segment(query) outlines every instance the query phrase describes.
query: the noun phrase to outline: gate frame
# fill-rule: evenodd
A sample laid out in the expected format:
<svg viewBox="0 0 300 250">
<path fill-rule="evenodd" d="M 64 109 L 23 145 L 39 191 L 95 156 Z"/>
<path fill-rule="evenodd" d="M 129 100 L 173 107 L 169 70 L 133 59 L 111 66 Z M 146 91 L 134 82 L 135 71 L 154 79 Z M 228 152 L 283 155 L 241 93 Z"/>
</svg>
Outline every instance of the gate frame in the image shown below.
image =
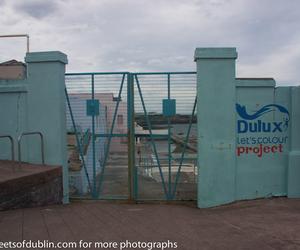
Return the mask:
<svg viewBox="0 0 300 250">
<path fill-rule="evenodd" d="M 71 73 L 66 73 L 65 76 L 91 76 L 91 97 L 93 101 L 95 98 L 94 86 L 95 82 L 95 75 L 123 75 L 122 81 L 120 87 L 119 95 L 122 95 L 122 85 L 126 76 L 127 76 L 127 132 L 128 146 L 127 144 L 128 152 L 128 200 L 132 202 L 138 201 L 138 174 L 137 167 L 135 163 L 135 140 L 136 136 L 135 131 L 135 112 L 134 114 L 135 107 L 134 98 L 135 92 L 134 87 L 136 82 L 139 93 L 143 104 L 143 98 L 139 84 L 138 75 L 163 75 L 167 76 L 168 92 L 168 99 L 171 99 L 170 89 L 171 81 L 170 79 L 171 75 L 189 75 L 191 74 L 196 75 L 197 72 L 189 71 L 184 72 L 182 71 L 175 72 L 169 71 L 171 72 L 137 72 L 133 73 L 129 72 L 93 72 Z M 180 161 L 178 172 L 176 176 L 174 188 L 172 186 L 170 172 L 171 165 L 170 144 L 170 118 L 168 118 L 168 166 L 169 164 L 168 188 L 166 186 L 161 172 L 161 174 L 166 200 L 174 200 L 177 186 L 186 148 L 186 144 L 189 137 L 192 122 L 189 126 L 187 136 L 184 141 L 185 143 L 183 152 Z M 96 171 L 95 152 L 95 139 L 98 137 L 95 133 L 95 116 L 93 113 L 92 118 L 92 138 L 93 168 L 93 185 L 91 185 L 89 176 L 88 176 L 85 164 L 84 165 L 85 171 L 91 191 L 92 199 L 98 199 L 101 192 L 102 179 L 101 176 L 99 182 L 97 181 L 97 176 L 95 176 Z M 72 110 L 69 100 L 67 88 L 66 86 L 65 92 L 70 113 L 74 127 L 75 122 L 73 117 Z M 106 134 L 111 138 L 113 137 L 113 125 L 112 123 L 110 134 Z M 79 144 L 79 149 L 80 157 L 83 158 L 82 151 Z M 191 119 L 193 119 L 195 108 L 195 103 L 194 106 Z M 148 116 L 148 113 L 144 107 L 145 116 Z M 119 110 L 116 107 L 114 115 Z M 150 136 L 153 141 L 153 136 L 151 132 Z M 77 145 L 79 141 L 76 134 Z M 108 154 L 109 150 L 105 153 Z M 97 183 L 99 184 L 97 188 Z"/>
</svg>

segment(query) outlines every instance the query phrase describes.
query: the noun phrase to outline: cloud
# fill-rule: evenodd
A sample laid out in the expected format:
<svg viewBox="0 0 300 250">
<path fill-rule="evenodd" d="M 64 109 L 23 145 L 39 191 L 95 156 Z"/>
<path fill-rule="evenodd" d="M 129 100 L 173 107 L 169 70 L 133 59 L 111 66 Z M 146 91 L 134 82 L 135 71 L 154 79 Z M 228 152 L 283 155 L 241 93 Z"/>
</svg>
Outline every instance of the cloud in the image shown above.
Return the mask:
<svg viewBox="0 0 300 250">
<path fill-rule="evenodd" d="M 57 2 L 52 0 L 52 1 L 32 0 L 26 0 L 28 1 L 17 2 L 14 6 L 16 10 L 24 13 L 32 17 L 37 19 L 41 19 L 45 17 L 50 15 L 58 9 Z"/>
<path fill-rule="evenodd" d="M 30 0 L 24 1 L 12 0 L 6 2 L 0 9 L 0 23 L 3 33 L 30 33 L 31 47 L 34 51 L 49 50 L 60 50 L 66 53 L 69 59 L 68 71 L 177 71 L 195 71 L 193 56 L 196 47 L 237 47 L 239 55 L 237 62 L 237 73 L 238 77 L 247 76 L 275 76 L 280 83 L 290 82 L 297 84 L 300 53 L 298 46 L 300 39 L 298 28 L 300 21 L 299 9 L 300 4 L 298 0 L 283 1 L 277 0 L 192 0 L 188 1 L 176 0 L 157 0 L 153 1 L 145 0 L 58 0 L 46 1 Z M 0 40 L 1 55 L 0 60 L 23 57 L 25 47 L 23 41 L 4 42 Z"/>
</svg>

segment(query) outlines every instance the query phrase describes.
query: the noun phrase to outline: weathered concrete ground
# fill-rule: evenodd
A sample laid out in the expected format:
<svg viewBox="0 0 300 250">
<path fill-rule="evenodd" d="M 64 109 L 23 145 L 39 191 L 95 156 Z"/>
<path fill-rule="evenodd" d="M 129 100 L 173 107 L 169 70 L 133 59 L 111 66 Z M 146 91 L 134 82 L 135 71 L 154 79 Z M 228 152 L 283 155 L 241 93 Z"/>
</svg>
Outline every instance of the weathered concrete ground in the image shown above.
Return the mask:
<svg viewBox="0 0 300 250">
<path fill-rule="evenodd" d="M 69 205 L 60 205 L 40 208 L 15 210 L 0 212 L 0 241 L 44 240 L 59 241 L 76 241 L 80 240 L 91 241 L 165 241 L 169 240 L 178 242 L 178 249 L 196 250 L 209 249 L 255 249 L 259 250 L 266 249 L 300 249 L 300 199 L 278 198 L 243 202 L 211 209 L 197 209 L 194 204 L 126 204 L 103 202 L 75 202 Z"/>
</svg>

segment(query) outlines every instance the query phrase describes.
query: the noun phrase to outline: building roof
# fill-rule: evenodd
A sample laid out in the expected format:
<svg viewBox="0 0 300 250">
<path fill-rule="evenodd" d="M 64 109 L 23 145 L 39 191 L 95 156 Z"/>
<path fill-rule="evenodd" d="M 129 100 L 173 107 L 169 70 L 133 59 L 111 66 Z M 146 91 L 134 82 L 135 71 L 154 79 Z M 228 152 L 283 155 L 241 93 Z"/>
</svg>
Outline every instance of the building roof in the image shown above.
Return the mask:
<svg viewBox="0 0 300 250">
<path fill-rule="evenodd" d="M 18 61 L 14 59 L 0 63 L 0 66 L 16 66 L 21 65 L 25 66 L 26 65 L 22 62 Z"/>
</svg>

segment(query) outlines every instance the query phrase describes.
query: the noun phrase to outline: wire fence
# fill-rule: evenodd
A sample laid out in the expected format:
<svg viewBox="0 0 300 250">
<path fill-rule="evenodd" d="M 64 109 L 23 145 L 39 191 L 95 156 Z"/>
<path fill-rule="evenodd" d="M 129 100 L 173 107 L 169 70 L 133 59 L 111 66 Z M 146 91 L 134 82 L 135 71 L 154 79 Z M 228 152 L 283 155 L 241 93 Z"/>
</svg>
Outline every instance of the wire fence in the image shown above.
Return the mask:
<svg viewBox="0 0 300 250">
<path fill-rule="evenodd" d="M 66 93 L 68 97 L 69 107 L 67 114 L 70 183 L 71 197 L 86 197 L 106 199 L 127 199 L 130 195 L 130 186 L 133 185 L 136 192 L 135 199 L 145 200 L 176 199 L 190 200 L 196 198 L 196 140 L 196 72 L 168 72 L 138 73 L 118 72 L 112 73 L 104 72 L 102 73 L 76 73 L 66 74 Z M 163 100 L 176 100 L 176 114 L 171 117 L 164 116 L 163 107 Z M 87 100 L 99 100 L 99 113 L 90 117 L 87 113 Z M 129 73 L 133 78 L 133 106 L 128 105 L 129 89 L 127 89 L 129 83 Z M 134 158 L 134 181 L 132 181 L 128 164 L 128 156 Z M 131 149 L 128 140 L 128 132 L 131 128 L 134 132 L 135 141 Z M 128 127 L 131 114 L 134 119 L 133 127 Z M 134 155 L 130 156 L 128 150 L 134 150 Z"/>
</svg>

